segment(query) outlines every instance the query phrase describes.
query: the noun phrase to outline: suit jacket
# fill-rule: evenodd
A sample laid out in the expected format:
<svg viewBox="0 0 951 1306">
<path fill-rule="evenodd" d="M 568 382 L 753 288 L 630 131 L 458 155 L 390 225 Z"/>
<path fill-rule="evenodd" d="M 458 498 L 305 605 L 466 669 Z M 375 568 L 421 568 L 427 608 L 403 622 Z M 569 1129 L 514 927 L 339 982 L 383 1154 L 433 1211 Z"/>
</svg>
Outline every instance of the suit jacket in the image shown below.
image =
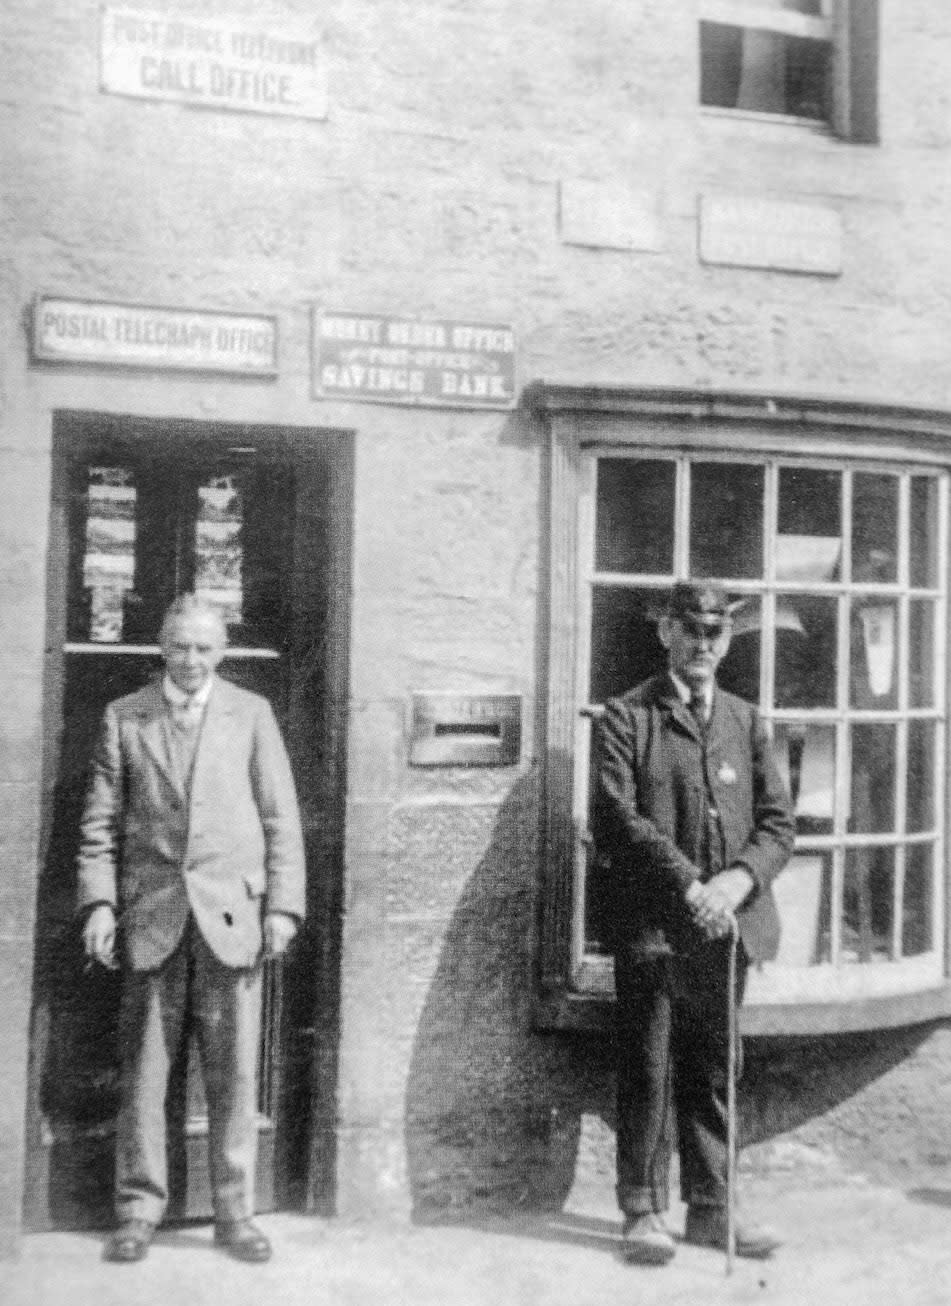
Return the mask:
<svg viewBox="0 0 951 1306">
<path fill-rule="evenodd" d="M 285 912 L 303 918 L 305 907 L 305 870 L 301 825 L 289 760 L 273 713 L 266 700 L 216 677 L 205 711 L 187 794 L 172 767 L 163 725 L 169 711 L 159 681 L 107 705 L 95 754 L 82 824 L 78 867 L 80 908 L 107 901 L 117 910 L 126 961 L 137 971 L 159 967 L 178 944 L 190 913 L 214 953 L 227 967 L 252 967 L 261 952 L 263 910 Z"/>
<path fill-rule="evenodd" d="M 599 727 L 600 754 L 595 815 L 595 836 L 608 868 L 615 950 L 626 948 L 631 960 L 697 948 L 704 937 L 692 920 L 683 896 L 691 883 L 710 869 L 741 867 L 751 875 L 755 888 L 738 913 L 739 932 L 751 960 L 769 960 L 777 954 L 780 922 L 770 883 L 789 859 L 795 833 L 787 795 L 757 711 L 745 701 L 716 688 L 704 746 L 702 733 L 666 672 L 609 701 Z M 710 799 L 718 815 L 708 826 Z M 710 837 L 718 843 L 708 861 Z"/>
</svg>

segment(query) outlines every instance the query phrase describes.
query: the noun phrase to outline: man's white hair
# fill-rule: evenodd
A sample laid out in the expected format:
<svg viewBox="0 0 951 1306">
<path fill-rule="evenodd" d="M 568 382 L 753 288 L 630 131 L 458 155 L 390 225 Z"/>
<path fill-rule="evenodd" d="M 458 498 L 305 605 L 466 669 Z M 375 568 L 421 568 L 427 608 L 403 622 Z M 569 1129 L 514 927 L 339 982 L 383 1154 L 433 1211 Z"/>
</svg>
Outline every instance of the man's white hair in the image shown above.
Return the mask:
<svg viewBox="0 0 951 1306">
<path fill-rule="evenodd" d="M 171 627 L 179 619 L 193 616 L 211 620 L 218 627 L 222 644 L 227 644 L 228 638 L 227 627 L 219 608 L 199 594 L 188 592 L 180 595 L 170 604 L 164 616 L 159 633 L 159 643 L 164 646 Z"/>
</svg>

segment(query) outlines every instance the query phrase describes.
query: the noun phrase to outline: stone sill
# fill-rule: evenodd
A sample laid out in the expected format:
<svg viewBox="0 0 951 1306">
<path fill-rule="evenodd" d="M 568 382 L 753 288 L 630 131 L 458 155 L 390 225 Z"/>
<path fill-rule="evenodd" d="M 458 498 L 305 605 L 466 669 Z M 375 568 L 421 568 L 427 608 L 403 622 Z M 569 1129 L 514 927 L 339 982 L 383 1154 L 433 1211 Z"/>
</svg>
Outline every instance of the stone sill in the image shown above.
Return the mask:
<svg viewBox="0 0 951 1306">
<path fill-rule="evenodd" d="M 795 1004 L 764 1004 L 743 1006 L 740 1018 L 742 1034 L 754 1037 L 790 1037 L 838 1034 L 915 1025 L 951 1016 L 951 981 L 921 992 L 876 997 L 860 1001 Z M 534 1028 L 540 1032 L 599 1034 L 609 1031 L 613 1024 L 614 1000 L 605 995 L 553 989 L 537 997 L 534 1012 Z"/>
</svg>

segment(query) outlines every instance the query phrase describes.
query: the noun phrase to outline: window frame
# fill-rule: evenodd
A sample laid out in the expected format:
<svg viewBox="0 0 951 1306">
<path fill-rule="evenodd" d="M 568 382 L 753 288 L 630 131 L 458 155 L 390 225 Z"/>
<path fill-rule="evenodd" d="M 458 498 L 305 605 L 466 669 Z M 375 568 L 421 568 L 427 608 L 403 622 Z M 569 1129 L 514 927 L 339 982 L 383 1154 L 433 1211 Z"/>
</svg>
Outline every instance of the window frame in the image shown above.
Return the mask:
<svg viewBox="0 0 951 1306">
<path fill-rule="evenodd" d="M 592 527 L 593 498 L 584 488 L 593 453 L 653 455 L 695 453 L 733 459 L 823 462 L 865 471 L 869 465 L 901 472 L 951 469 L 951 414 L 922 409 L 806 397 L 676 389 L 564 386 L 536 382 L 525 397 L 548 424 L 548 671 L 536 1019 L 540 1028 L 600 1028 L 609 1019 L 614 997 L 609 965 L 590 966 L 578 948 L 582 891 L 574 863 L 583 813 L 581 776 L 587 774 L 585 744 L 579 746 L 578 713 L 586 702 L 584 642 L 587 638 L 591 587 L 582 573 L 578 543 Z M 788 1034 L 873 1028 L 912 1023 L 951 1013 L 947 914 L 948 732 L 945 728 L 943 746 L 944 781 L 936 843 L 941 891 L 934 910 L 939 963 L 851 964 L 840 969 L 856 973 L 831 996 L 805 984 L 796 992 L 772 992 L 754 975 L 742 1021 L 749 1033 Z M 944 659 L 939 720 L 946 722 L 948 659 Z M 943 634 L 938 620 L 935 638 L 948 648 L 947 589 L 945 585 Z M 947 545 L 946 491 L 940 492 L 942 547 Z"/>
<path fill-rule="evenodd" d="M 832 52 L 832 114 L 828 120 L 753 110 L 698 104 L 704 117 L 787 125 L 859 144 L 878 144 L 879 0 L 820 0 L 822 14 L 810 15 L 782 9 L 771 10 L 746 0 L 698 0 L 698 48 L 699 52 L 699 23 L 706 22 L 828 42 Z"/>
</svg>

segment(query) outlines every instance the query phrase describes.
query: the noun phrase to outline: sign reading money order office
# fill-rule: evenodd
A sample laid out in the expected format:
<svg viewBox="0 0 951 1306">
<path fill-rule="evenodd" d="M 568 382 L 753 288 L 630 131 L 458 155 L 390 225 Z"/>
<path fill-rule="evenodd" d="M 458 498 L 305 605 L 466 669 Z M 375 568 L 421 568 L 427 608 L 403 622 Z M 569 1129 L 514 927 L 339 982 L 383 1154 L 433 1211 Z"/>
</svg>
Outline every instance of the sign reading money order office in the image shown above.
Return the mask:
<svg viewBox="0 0 951 1306">
<path fill-rule="evenodd" d="M 270 376 L 277 374 L 277 326 L 274 318 L 230 313 L 212 313 L 40 296 L 34 305 L 33 348 L 35 358 L 51 361 L 175 369 Z"/>
<path fill-rule="evenodd" d="M 508 326 L 444 320 L 423 320 L 315 310 L 313 327 L 315 392 L 319 397 L 371 402 L 474 408 L 510 408 L 515 402 L 515 351 L 513 330 Z"/>
</svg>

